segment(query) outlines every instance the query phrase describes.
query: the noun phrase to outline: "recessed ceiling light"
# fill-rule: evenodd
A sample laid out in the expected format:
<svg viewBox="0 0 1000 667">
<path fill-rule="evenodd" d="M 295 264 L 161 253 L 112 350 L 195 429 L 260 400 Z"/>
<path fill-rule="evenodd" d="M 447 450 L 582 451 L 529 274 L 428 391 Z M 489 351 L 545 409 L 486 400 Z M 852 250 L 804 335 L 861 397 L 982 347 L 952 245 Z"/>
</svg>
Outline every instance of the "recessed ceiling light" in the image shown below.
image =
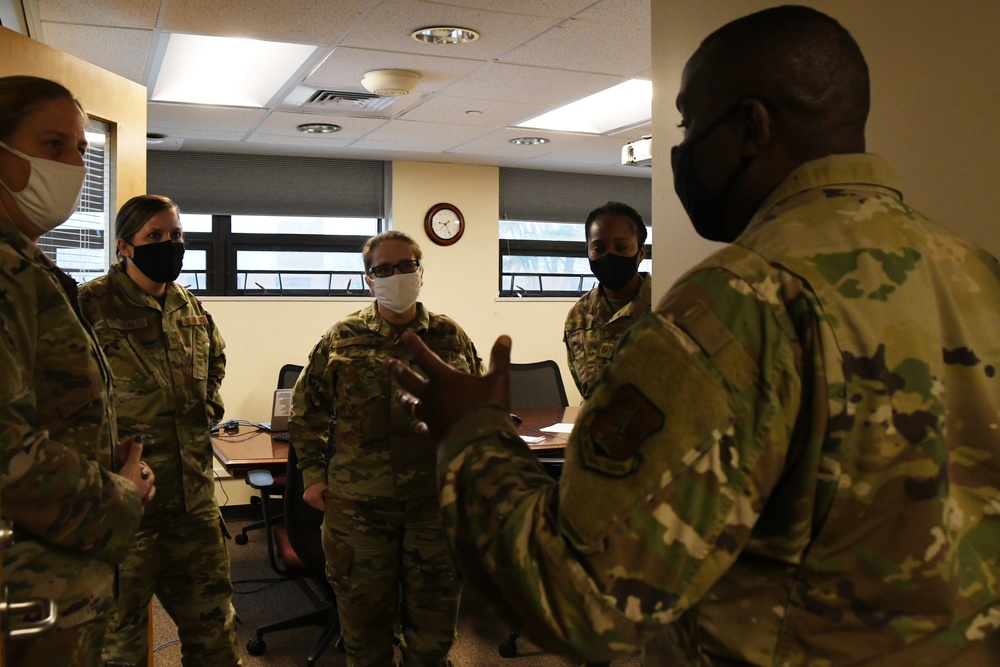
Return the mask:
<svg viewBox="0 0 1000 667">
<path fill-rule="evenodd" d="M 508 140 L 515 145 L 537 145 L 549 143 L 549 139 L 542 137 L 519 137 Z"/>
<path fill-rule="evenodd" d="M 166 135 L 159 133 L 147 133 L 146 138 L 147 144 L 153 145 L 158 144 L 162 144 L 166 138 Z"/>
<path fill-rule="evenodd" d="M 313 134 L 322 134 L 338 132 L 342 129 L 341 126 L 335 124 L 321 123 L 307 123 L 296 126 L 299 132 Z"/>
<path fill-rule="evenodd" d="M 442 44 L 446 45 L 467 43 L 479 39 L 479 33 L 473 30 L 467 28 L 442 26 L 419 29 L 411 33 L 411 37 L 417 41 L 433 44 Z"/>
</svg>

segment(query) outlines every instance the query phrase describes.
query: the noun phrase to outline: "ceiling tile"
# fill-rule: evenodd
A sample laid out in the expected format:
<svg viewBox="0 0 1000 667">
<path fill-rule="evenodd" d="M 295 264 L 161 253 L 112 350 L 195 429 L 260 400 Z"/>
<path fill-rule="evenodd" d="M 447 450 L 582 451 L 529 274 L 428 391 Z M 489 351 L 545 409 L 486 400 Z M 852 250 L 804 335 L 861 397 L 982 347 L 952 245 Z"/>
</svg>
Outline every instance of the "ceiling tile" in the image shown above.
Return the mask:
<svg viewBox="0 0 1000 667">
<path fill-rule="evenodd" d="M 149 132 L 158 132 L 170 135 L 172 131 L 183 131 L 186 137 L 210 137 L 214 136 L 240 139 L 263 119 L 267 112 L 262 109 L 256 109 L 175 104 L 150 102 L 148 106 L 148 116 L 147 123 Z"/>
<path fill-rule="evenodd" d="M 164 30 L 232 37 L 241 37 L 322 45 L 335 44 L 358 19 L 364 16 L 379 0 L 239 0 L 169 0 L 163 24 Z"/>
<path fill-rule="evenodd" d="M 647 68 L 650 62 L 650 43 L 648 37 L 648 27 L 644 29 L 598 23 L 576 19 L 570 19 L 500 58 L 503 62 L 608 74 L 630 77 Z"/>
<path fill-rule="evenodd" d="M 423 146 L 430 145 L 436 145 L 439 152 L 443 151 L 483 134 L 483 128 L 472 126 L 459 126 L 441 123 L 421 123 L 402 120 L 395 120 L 381 126 L 366 136 L 364 141 L 393 142 Z"/>
<path fill-rule="evenodd" d="M 512 64 L 494 63 L 480 69 L 448 88 L 446 94 L 450 96 L 476 99 L 540 104 L 548 107 L 564 104 L 624 81 L 622 77 L 547 69 Z"/>
<path fill-rule="evenodd" d="M 457 124 L 499 128 L 519 122 L 543 112 L 547 107 L 542 105 L 514 102 L 492 101 L 486 104 L 482 100 L 454 97 L 447 95 L 439 95 L 407 111 L 400 117 L 407 120 Z M 469 111 L 479 111 L 478 115 Z"/>
<path fill-rule="evenodd" d="M 443 0 L 439 3 L 459 7 L 491 11 L 502 10 L 504 13 L 561 18 L 574 14 L 593 4 L 595 0 L 504 0 L 501 4 L 495 0 Z M 638 0 L 625 0 L 629 1 L 640 1 Z M 640 0 L 646 2 L 649 0 Z"/>
<path fill-rule="evenodd" d="M 339 47 L 314 71 L 306 78 L 305 83 L 317 87 L 364 92 L 361 80 L 366 72 L 377 69 L 405 69 L 415 71 L 421 75 L 414 92 L 420 94 L 432 93 L 483 66 L 483 61 L 424 55 L 392 53 L 368 49 Z"/>
<path fill-rule="evenodd" d="M 258 139 L 263 140 L 262 135 L 272 135 L 276 138 L 281 137 L 310 140 L 314 142 L 321 142 L 331 139 L 348 142 L 363 136 L 387 122 L 383 119 L 354 118 L 285 112 L 274 112 L 256 129 L 249 139 L 254 140 Z M 305 135 L 296 129 L 298 125 L 306 123 L 331 123 L 341 126 L 341 131 L 327 135 Z"/>
<path fill-rule="evenodd" d="M 130 0 L 126 2 L 119 0 L 37 0 L 38 11 L 43 21 L 94 25 L 96 26 L 153 29 L 161 6 L 161 0 Z M 43 37 L 48 44 L 47 27 L 43 27 Z"/>
<path fill-rule="evenodd" d="M 393 0 L 384 2 L 360 23 L 343 41 L 343 45 L 356 47 L 414 54 L 487 60 L 493 59 L 533 38 L 558 22 L 554 18 L 517 15 L 464 8 L 419 0 Z M 459 26 L 477 31 L 481 36 L 476 41 L 459 45 L 436 45 L 418 42 L 410 37 L 413 30 L 436 25 Z"/>
<path fill-rule="evenodd" d="M 649 40 L 651 21 L 651 0 L 603 0 L 576 15 L 576 18 L 603 23 L 629 26 L 642 29 L 645 33 L 645 38 L 648 44 Z"/>
<path fill-rule="evenodd" d="M 136 82 L 141 82 L 153 32 L 144 30 L 50 23 L 43 23 L 43 32 L 46 44 L 90 63 Z"/>
</svg>

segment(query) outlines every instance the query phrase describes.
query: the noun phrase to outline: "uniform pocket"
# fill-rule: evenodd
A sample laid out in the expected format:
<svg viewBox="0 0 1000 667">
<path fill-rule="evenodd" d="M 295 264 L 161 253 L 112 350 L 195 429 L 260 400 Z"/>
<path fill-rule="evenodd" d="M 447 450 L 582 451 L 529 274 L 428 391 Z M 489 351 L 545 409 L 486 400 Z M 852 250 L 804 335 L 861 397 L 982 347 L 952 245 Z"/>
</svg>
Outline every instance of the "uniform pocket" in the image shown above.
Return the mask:
<svg viewBox="0 0 1000 667">
<path fill-rule="evenodd" d="M 326 560 L 326 575 L 331 584 L 344 589 L 349 588 L 349 576 L 353 560 L 354 551 L 353 547 L 345 542 L 341 536 L 331 533 L 324 525 L 323 538 L 323 548 Z"/>
</svg>

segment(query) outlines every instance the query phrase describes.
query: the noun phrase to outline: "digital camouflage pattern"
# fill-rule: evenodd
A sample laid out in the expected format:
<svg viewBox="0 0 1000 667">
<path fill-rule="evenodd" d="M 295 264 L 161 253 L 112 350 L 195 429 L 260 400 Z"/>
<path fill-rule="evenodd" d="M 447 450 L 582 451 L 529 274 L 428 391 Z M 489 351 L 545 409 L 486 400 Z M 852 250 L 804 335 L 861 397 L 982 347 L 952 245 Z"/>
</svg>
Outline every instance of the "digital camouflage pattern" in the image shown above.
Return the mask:
<svg viewBox="0 0 1000 667">
<path fill-rule="evenodd" d="M 0 218 L 0 471 L 3 516 L 15 525 L 15 544 L 3 552 L 4 579 L 12 602 L 44 597 L 58 602 L 60 641 L 47 644 L 47 637 L 8 643 L 8 663 L 37 665 L 30 656 L 24 664 L 19 657 L 45 646 L 54 664 L 97 665 L 95 657 L 111 605 L 114 570 L 131 544 L 139 519 L 140 503 L 135 484 L 111 472 L 117 438 L 113 409 L 108 401 L 110 374 L 95 340 L 78 315 L 75 282 L 60 270 L 8 220 Z"/>
<path fill-rule="evenodd" d="M 401 649 L 406 659 L 423 666 L 444 665 L 453 639 L 460 590 L 446 546 L 437 505 L 436 445 L 429 437 L 416 434 L 410 416 L 391 400 L 396 384 L 381 362 L 391 355 L 410 365 L 408 349 L 398 340 L 402 331 L 380 317 L 375 302 L 333 326 L 314 348 L 294 390 L 289 430 L 306 486 L 328 483 L 323 540 L 327 561 L 327 575 L 336 594 L 349 667 L 385 666 L 398 613 L 400 584 L 405 592 Z M 429 312 L 418 302 L 416 319 L 408 327 L 446 362 L 464 372 L 482 374 L 483 365 L 470 338 L 451 318 Z"/>
<path fill-rule="evenodd" d="M 112 371 L 119 432 L 125 435 L 143 434 L 143 459 L 156 475 L 157 493 L 145 509 L 136 542 L 122 566 L 118 608 L 107 638 L 106 657 L 114 662 L 146 664 L 146 609 L 154 591 L 177 624 L 184 654 L 200 665 L 235 665 L 238 661 L 228 557 L 215 501 L 210 427 L 223 418 L 224 407 L 219 391 L 225 372 L 225 344 L 213 320 L 197 298 L 177 283 L 167 283 L 163 304 L 134 284 L 119 262 L 107 274 L 84 285 L 80 291 L 81 308 L 99 340 Z"/>
<path fill-rule="evenodd" d="M 933 224 L 904 204 L 887 164 L 872 155 L 836 155 L 804 164 L 773 192 L 740 238 L 690 271 L 623 341 L 601 387 L 580 412 L 559 485 L 549 480 L 502 411 L 484 405 L 453 427 L 439 454 L 444 525 L 465 581 L 475 583 L 503 616 L 547 647 L 593 660 L 626 654 L 646 644 L 646 664 L 769 665 L 785 667 L 995 665 L 1000 654 L 1000 308 L 1000 269 L 995 258 Z"/>
<path fill-rule="evenodd" d="M 574 304 L 567 316 L 564 329 L 564 342 L 567 350 L 568 366 L 577 387 L 584 399 L 589 397 L 599 382 L 604 370 L 609 364 L 617 344 L 630 327 L 650 312 L 652 279 L 650 274 L 643 274 L 643 279 L 638 292 L 630 302 L 615 312 L 599 286 L 595 287 Z"/>
</svg>

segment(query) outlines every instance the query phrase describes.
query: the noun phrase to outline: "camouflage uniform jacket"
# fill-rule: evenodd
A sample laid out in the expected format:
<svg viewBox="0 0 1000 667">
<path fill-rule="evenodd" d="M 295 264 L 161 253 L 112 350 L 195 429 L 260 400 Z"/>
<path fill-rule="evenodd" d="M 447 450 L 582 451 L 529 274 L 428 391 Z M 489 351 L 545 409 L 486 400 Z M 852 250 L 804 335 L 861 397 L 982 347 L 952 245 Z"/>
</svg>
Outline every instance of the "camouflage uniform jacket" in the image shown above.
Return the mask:
<svg viewBox="0 0 1000 667">
<path fill-rule="evenodd" d="M 110 612 L 115 566 L 125 556 L 139 523 L 140 505 L 135 484 L 110 472 L 116 440 L 114 412 L 108 400 L 110 373 L 95 339 L 79 317 L 75 282 L 64 273 L 9 221 L 0 217 L 0 457 L 0 478 L 2 482 L 2 515 L 15 525 L 15 543 L 3 552 L 3 576 L 11 602 L 43 597 L 57 601 L 61 627 L 72 627 Z"/>
<path fill-rule="evenodd" d="M 416 434 L 410 418 L 391 398 L 396 387 L 382 361 L 391 355 L 409 364 L 410 358 L 404 345 L 398 341 L 400 332 L 380 316 L 374 301 L 369 307 L 352 314 L 331 328 L 315 346 L 295 387 L 289 429 L 306 487 L 319 483 L 328 483 L 330 492 L 345 498 L 387 497 L 401 500 L 434 496 L 437 492 L 435 472 L 435 446 L 429 437 Z M 417 318 L 408 326 L 436 353 L 451 366 L 465 372 L 481 374 L 484 368 L 472 341 L 456 322 L 445 316 L 428 312 L 422 303 L 417 303 Z M 331 458 L 326 454 L 330 434 L 336 444 Z M 330 424 L 334 419 L 335 427 L 331 435 Z"/>
<path fill-rule="evenodd" d="M 872 155 L 837 155 L 804 164 L 774 190 L 741 237 L 682 277 L 655 311 L 627 334 L 595 395 L 580 411 L 559 485 L 549 481 L 502 411 L 482 406 L 454 425 L 439 454 L 444 522 L 460 570 L 509 618 L 545 645 L 593 660 L 628 652 L 648 641 L 661 648 L 669 632 L 694 664 L 802 666 L 996 665 L 1000 650 L 1000 272 L 996 258 L 929 222 L 903 202 L 886 163 Z"/>
<path fill-rule="evenodd" d="M 80 299 L 84 316 L 91 324 L 112 370 L 119 432 L 124 436 L 143 434 L 143 458 L 156 474 L 157 493 L 145 509 L 146 516 L 165 511 L 190 511 L 214 499 L 213 456 L 209 428 L 222 418 L 224 409 L 219 390 L 225 371 L 224 342 L 213 320 L 197 298 L 176 283 L 168 283 L 163 304 L 133 283 L 120 263 L 113 266 L 108 274 L 81 286 Z"/>
<path fill-rule="evenodd" d="M 629 303 L 615 312 L 603 294 L 601 287 L 597 286 L 577 301 L 568 313 L 565 323 L 564 341 L 567 349 L 568 365 L 576 385 L 585 400 L 593 391 L 610 361 L 618 342 L 633 324 L 649 313 L 651 308 L 651 275 L 642 273 L 643 277 L 639 290 Z"/>
</svg>

